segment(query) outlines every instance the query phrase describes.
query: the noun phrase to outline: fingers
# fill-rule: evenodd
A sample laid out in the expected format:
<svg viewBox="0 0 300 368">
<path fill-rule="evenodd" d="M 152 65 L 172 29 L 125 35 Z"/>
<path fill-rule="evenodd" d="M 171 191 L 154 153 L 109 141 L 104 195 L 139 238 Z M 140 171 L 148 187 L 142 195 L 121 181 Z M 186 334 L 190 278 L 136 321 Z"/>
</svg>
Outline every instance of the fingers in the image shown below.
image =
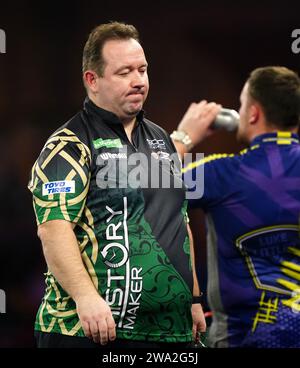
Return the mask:
<svg viewBox="0 0 300 368">
<path fill-rule="evenodd" d="M 200 102 L 196 104 L 196 106 L 197 110 L 201 112 L 207 105 L 208 105 L 210 104 L 206 101 L 208 100 L 201 100 Z"/>
<path fill-rule="evenodd" d="M 92 321 L 91 323 L 90 321 L 90 331 L 91 329 L 92 338 L 95 343 L 99 343 L 100 340 L 99 335 L 99 330 L 98 325 L 96 321 Z"/>
<path fill-rule="evenodd" d="M 108 341 L 112 341 L 115 340 L 116 336 L 116 328 L 115 322 L 112 316 L 110 316 L 100 322 L 98 322 L 98 328 L 100 337 L 100 341 L 101 345 L 104 345 L 108 343 Z"/>
<path fill-rule="evenodd" d="M 199 328 L 199 323 L 198 325 L 194 324 L 193 327 L 193 339 L 196 344 L 199 344 L 201 339 L 201 330 Z"/>
<path fill-rule="evenodd" d="M 84 321 L 82 321 L 81 324 L 82 324 L 82 328 L 84 332 L 85 336 L 91 339 L 92 338 L 92 334 L 90 330 L 90 326 L 89 323 L 88 323 Z"/>
<path fill-rule="evenodd" d="M 202 333 L 206 332 L 207 327 L 206 325 L 206 321 L 204 317 L 203 315 L 203 317 L 199 322 L 197 326 L 197 330 Z"/>
<path fill-rule="evenodd" d="M 114 319 L 111 317 L 110 316 L 107 320 L 108 332 L 108 337 L 110 341 L 112 341 L 116 339 L 116 325 Z"/>
<path fill-rule="evenodd" d="M 202 100 L 198 105 L 197 107 L 197 111 L 199 115 L 199 117 L 208 121 L 209 121 L 215 118 L 215 117 L 221 108 L 221 105 L 214 102 L 207 103 L 206 101 L 204 104 Z"/>
<path fill-rule="evenodd" d="M 101 345 L 105 345 L 109 342 L 107 341 L 112 341 L 116 339 L 116 328 L 114 320 L 112 317 L 108 317 L 107 319 L 96 322 L 97 321 L 92 321 L 89 323 L 83 323 L 83 329 L 86 336 L 91 339 L 96 343 L 100 343 Z"/>
<path fill-rule="evenodd" d="M 199 115 L 199 114 L 202 110 L 208 104 L 206 100 L 203 100 L 198 103 L 195 102 L 191 103 L 187 111 L 188 112 L 193 115 Z"/>
<path fill-rule="evenodd" d="M 102 322 L 98 322 L 98 329 L 100 337 L 100 344 L 102 345 L 106 345 L 108 341 L 108 330 L 107 326 L 106 321 L 100 321 Z"/>
<path fill-rule="evenodd" d="M 96 343 L 104 345 L 108 343 L 108 341 L 113 341 L 116 337 L 116 327 L 114 319 L 111 310 L 105 301 L 97 294 L 94 294 L 89 297 L 84 296 L 80 298 L 78 298 L 76 302 L 78 315 L 84 332 L 85 336 L 91 339 Z"/>
<path fill-rule="evenodd" d="M 206 326 L 206 322 L 204 321 L 200 326 L 199 331 L 202 333 L 206 332 L 207 327 Z"/>
<path fill-rule="evenodd" d="M 210 123 L 213 121 L 220 110 L 221 109 L 221 105 L 214 102 L 209 102 L 209 103 L 205 100 L 203 100 L 198 103 L 192 103 L 189 108 L 188 111 L 188 116 L 193 116 L 193 117 L 202 121 Z"/>
<path fill-rule="evenodd" d="M 197 334 L 198 336 L 197 331 L 197 325 L 195 324 L 193 324 L 192 332 L 193 336 L 193 339 L 196 340 L 197 338 Z"/>
</svg>

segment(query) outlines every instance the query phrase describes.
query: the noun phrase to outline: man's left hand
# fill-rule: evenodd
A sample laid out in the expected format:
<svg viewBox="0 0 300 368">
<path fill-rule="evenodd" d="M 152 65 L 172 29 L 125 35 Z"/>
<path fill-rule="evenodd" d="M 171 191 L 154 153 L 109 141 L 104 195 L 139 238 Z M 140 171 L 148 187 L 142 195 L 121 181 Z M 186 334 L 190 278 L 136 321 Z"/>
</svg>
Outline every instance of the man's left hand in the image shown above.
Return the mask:
<svg viewBox="0 0 300 368">
<path fill-rule="evenodd" d="M 198 342 L 199 338 L 199 333 L 202 333 L 206 331 L 206 323 L 202 307 L 200 303 L 196 303 L 198 304 L 192 304 L 192 311 L 193 327 L 192 332 L 193 330 L 193 335 L 195 342 Z"/>
</svg>

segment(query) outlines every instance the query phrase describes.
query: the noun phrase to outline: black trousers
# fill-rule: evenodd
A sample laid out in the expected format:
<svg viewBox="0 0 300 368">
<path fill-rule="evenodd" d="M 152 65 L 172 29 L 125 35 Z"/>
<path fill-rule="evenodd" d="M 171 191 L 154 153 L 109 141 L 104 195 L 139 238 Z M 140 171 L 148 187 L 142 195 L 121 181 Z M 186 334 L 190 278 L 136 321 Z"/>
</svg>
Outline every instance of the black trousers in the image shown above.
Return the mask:
<svg viewBox="0 0 300 368">
<path fill-rule="evenodd" d="M 188 342 L 178 343 L 167 343 L 140 341 L 120 339 L 116 339 L 114 342 L 109 342 L 105 345 L 101 345 L 100 343 L 96 343 L 92 340 L 86 337 L 81 337 L 71 336 L 55 333 L 47 333 L 35 331 L 35 336 L 38 349 L 39 348 L 98 348 L 111 349 L 126 348 L 130 349 L 135 348 L 143 348 L 176 349 L 178 350 L 193 347 L 192 343 Z"/>
</svg>

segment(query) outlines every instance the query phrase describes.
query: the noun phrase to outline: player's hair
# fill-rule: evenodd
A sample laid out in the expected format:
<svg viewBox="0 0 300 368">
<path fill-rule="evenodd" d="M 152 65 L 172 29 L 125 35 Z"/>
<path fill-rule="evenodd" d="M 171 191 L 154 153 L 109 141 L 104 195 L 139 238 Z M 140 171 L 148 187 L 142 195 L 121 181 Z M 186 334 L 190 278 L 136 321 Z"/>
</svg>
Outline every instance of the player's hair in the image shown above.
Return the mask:
<svg viewBox="0 0 300 368">
<path fill-rule="evenodd" d="M 106 42 L 110 40 L 127 40 L 132 38 L 139 42 L 139 35 L 137 29 L 132 25 L 127 24 L 113 21 L 109 23 L 100 25 L 94 28 L 89 35 L 88 39 L 84 47 L 83 54 L 82 65 L 82 69 L 83 73 L 88 70 L 92 70 L 96 72 L 99 76 L 103 76 L 105 65 L 105 61 L 102 54 L 103 47 Z"/>
<path fill-rule="evenodd" d="M 267 122 L 283 130 L 298 126 L 300 122 L 300 78 L 295 72 L 285 67 L 279 66 L 260 67 L 252 71 L 248 80 L 249 94 L 254 100 L 260 103 L 263 109 Z"/>
</svg>

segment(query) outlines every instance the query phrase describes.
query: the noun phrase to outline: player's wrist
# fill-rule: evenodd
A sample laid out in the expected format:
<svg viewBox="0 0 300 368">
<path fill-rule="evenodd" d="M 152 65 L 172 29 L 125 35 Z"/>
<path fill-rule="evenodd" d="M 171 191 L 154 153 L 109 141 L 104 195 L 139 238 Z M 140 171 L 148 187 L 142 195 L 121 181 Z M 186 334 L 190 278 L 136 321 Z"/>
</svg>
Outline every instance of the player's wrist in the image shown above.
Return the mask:
<svg viewBox="0 0 300 368">
<path fill-rule="evenodd" d="M 202 291 L 199 295 L 195 295 L 195 297 L 193 294 L 192 300 L 192 304 L 201 304 L 203 303 L 203 299 L 204 297 Z"/>
<path fill-rule="evenodd" d="M 170 136 L 173 141 L 182 143 L 185 147 L 187 151 L 190 151 L 194 146 L 189 134 L 183 130 L 179 130 L 174 130 Z"/>
</svg>

